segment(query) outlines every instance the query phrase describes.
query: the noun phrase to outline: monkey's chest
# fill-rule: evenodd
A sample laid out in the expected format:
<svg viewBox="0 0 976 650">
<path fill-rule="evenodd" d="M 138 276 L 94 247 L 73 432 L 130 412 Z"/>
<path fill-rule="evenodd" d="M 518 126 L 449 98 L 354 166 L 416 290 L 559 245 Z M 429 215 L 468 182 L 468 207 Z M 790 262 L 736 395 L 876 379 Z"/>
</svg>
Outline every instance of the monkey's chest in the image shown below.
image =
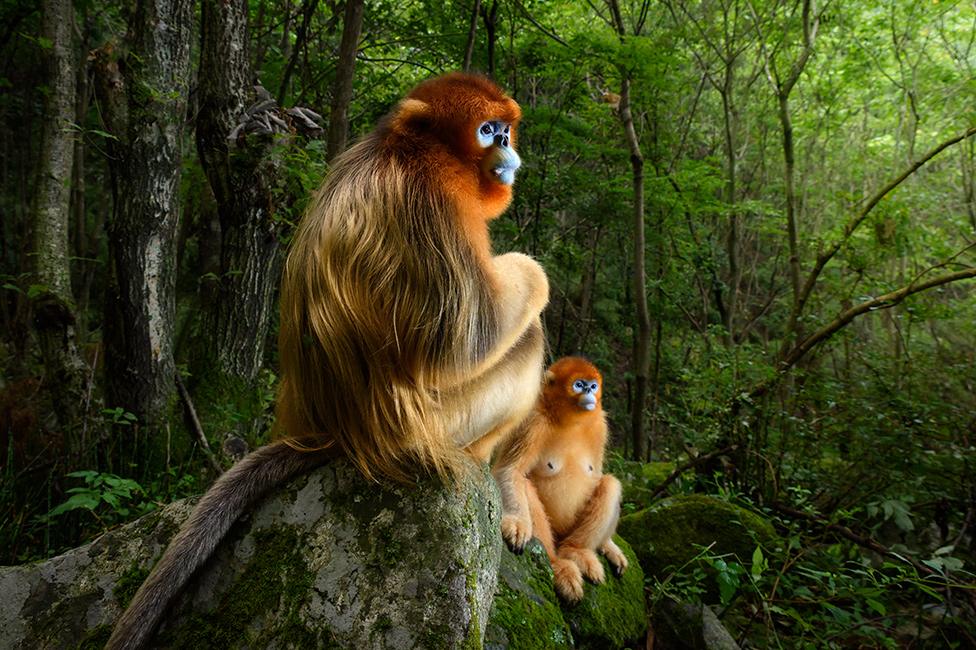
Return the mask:
<svg viewBox="0 0 976 650">
<path fill-rule="evenodd" d="M 534 484 L 554 530 L 560 536 L 572 529 L 579 514 L 590 498 L 598 483 L 602 474 L 601 468 L 596 466 L 593 459 L 587 454 L 557 448 L 545 450 L 530 474 L 530 479 Z"/>
</svg>

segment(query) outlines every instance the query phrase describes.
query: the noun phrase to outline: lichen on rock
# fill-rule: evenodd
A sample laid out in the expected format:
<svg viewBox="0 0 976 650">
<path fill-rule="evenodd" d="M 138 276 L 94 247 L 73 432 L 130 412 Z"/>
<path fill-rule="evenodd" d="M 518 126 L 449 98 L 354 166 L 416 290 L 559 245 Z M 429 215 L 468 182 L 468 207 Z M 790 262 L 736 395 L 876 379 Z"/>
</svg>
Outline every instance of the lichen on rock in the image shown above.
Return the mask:
<svg viewBox="0 0 976 650">
<path fill-rule="evenodd" d="M 199 572 L 168 613 L 155 643 L 169 647 L 218 648 L 297 647 L 385 648 L 480 647 L 495 589 L 502 545 L 499 533 L 500 506 L 495 485 L 486 468 L 473 469 L 459 488 L 445 487 L 432 478 L 411 486 L 378 485 L 365 481 L 347 462 L 337 461 L 297 480 L 264 501 L 235 525 L 210 562 Z M 193 505 L 185 500 L 107 534 L 87 545 L 36 565 L 0 568 L 0 648 L 102 647 L 118 615 Z"/>
</svg>

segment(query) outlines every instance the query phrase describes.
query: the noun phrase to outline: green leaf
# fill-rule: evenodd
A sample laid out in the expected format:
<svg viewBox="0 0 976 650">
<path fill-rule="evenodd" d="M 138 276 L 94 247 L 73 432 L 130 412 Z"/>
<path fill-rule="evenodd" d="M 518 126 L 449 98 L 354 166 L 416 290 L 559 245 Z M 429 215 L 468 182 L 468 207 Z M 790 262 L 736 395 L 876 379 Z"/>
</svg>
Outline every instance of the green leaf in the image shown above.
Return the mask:
<svg viewBox="0 0 976 650">
<path fill-rule="evenodd" d="M 886 609 L 884 605 L 878 601 L 870 598 L 866 599 L 867 605 L 875 612 L 882 616 L 886 616 Z"/>
<path fill-rule="evenodd" d="M 86 492 L 73 495 L 66 501 L 49 512 L 49 516 L 57 516 L 69 511 L 80 509 L 94 510 L 99 504 L 100 500 L 98 495 L 90 492 Z"/>
<path fill-rule="evenodd" d="M 761 547 L 757 545 L 752 555 L 751 574 L 754 580 L 758 580 L 760 578 L 767 568 L 766 560 L 762 552 Z"/>
</svg>

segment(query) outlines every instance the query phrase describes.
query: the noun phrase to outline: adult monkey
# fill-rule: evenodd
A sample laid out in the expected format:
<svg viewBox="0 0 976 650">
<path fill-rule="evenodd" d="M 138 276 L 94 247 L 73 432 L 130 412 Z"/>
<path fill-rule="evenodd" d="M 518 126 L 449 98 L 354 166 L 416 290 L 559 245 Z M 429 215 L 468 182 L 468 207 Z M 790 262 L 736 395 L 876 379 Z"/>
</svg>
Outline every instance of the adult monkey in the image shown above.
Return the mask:
<svg viewBox="0 0 976 650">
<path fill-rule="evenodd" d="M 521 109 L 491 82 L 481 77 L 453 73 L 420 84 L 367 136 L 337 159 L 296 233 L 282 276 L 280 350 L 282 379 L 276 414 L 279 441 L 255 451 L 222 476 L 201 500 L 116 625 L 107 649 L 140 648 L 149 640 L 170 601 L 211 554 L 232 524 L 251 504 L 275 486 L 338 455 L 346 455 L 366 477 L 408 480 L 419 472 L 433 471 L 451 482 L 463 472 L 466 453 L 486 459 L 494 445 L 530 412 L 541 384 L 543 340 L 539 316 L 548 299 L 548 280 L 538 263 L 518 253 L 492 257 L 487 224 L 508 206 L 519 159 L 513 148 Z"/>
</svg>

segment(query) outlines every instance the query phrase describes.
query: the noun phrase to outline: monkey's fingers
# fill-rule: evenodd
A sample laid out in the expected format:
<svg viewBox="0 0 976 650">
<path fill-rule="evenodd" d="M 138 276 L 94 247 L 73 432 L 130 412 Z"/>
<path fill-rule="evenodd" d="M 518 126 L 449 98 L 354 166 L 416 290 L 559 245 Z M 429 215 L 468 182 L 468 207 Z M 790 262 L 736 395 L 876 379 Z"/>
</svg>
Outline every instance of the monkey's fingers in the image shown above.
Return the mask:
<svg viewBox="0 0 976 650">
<path fill-rule="evenodd" d="M 504 515 L 501 524 L 501 528 L 503 537 L 512 552 L 517 554 L 521 554 L 532 535 L 532 525 L 530 520 L 514 515 Z"/>
<path fill-rule="evenodd" d="M 607 558 L 610 564 L 613 566 L 615 575 L 620 578 L 629 565 L 627 558 L 616 544 L 612 540 L 608 540 L 604 545 L 602 545 L 600 550 Z"/>
<path fill-rule="evenodd" d="M 603 566 L 595 552 L 590 549 L 586 548 L 564 547 L 559 548 L 559 556 L 576 564 L 583 576 L 595 584 L 602 584 L 605 579 L 605 572 Z"/>
<path fill-rule="evenodd" d="M 583 598 L 583 578 L 579 568 L 573 561 L 556 558 L 551 561 L 554 577 L 554 587 L 558 595 L 569 603 L 575 603 L 579 601 Z"/>
</svg>

